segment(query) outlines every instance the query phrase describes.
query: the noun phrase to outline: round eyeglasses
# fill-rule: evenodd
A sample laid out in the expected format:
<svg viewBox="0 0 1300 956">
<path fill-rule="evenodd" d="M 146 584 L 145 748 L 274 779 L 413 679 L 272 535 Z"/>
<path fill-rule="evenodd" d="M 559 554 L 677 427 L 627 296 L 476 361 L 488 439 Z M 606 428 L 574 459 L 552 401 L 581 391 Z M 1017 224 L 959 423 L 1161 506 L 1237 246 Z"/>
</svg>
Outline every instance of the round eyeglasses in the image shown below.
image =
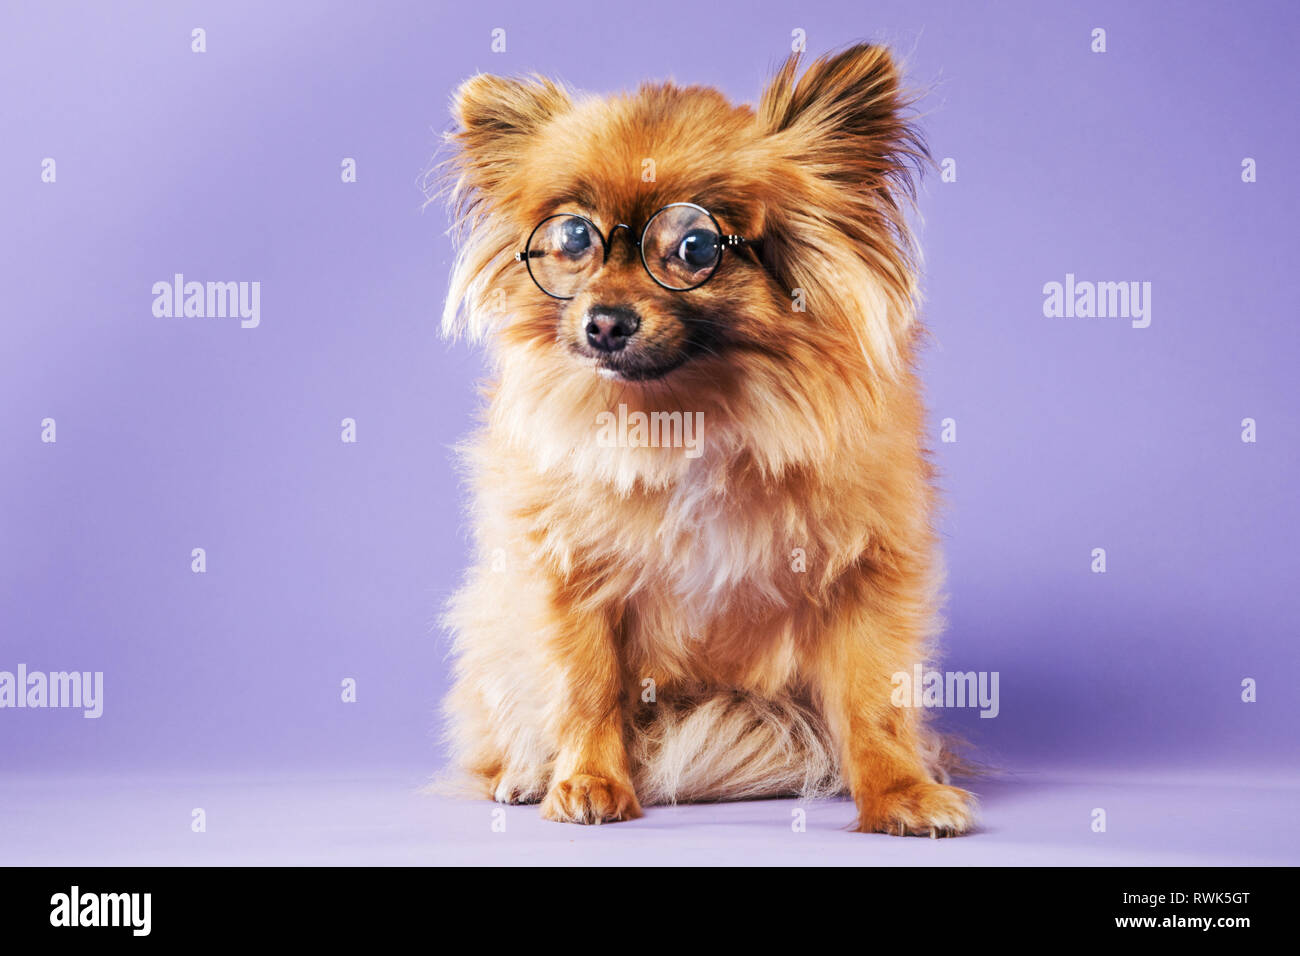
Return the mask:
<svg viewBox="0 0 1300 956">
<path fill-rule="evenodd" d="M 688 291 L 700 287 L 716 273 L 726 248 L 736 248 L 753 242 L 740 236 L 724 234 L 713 216 L 707 210 L 690 202 L 666 204 L 650 217 L 635 243 L 643 267 L 656 284 L 671 291 Z M 590 218 L 570 213 L 561 213 L 544 218 L 529 235 L 524 251 L 515 254 L 516 261 L 525 263 L 532 280 L 546 295 L 559 299 L 573 299 L 607 262 L 614 235 L 620 228 L 633 232 L 627 224 L 617 224 L 607 238 Z"/>
</svg>

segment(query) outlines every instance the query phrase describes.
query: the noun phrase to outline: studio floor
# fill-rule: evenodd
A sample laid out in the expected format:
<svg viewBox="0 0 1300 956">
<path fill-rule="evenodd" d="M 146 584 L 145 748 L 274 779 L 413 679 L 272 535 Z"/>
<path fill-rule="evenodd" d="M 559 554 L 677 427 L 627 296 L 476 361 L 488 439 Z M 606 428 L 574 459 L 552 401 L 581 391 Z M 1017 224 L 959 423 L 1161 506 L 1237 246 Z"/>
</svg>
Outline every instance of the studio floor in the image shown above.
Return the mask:
<svg viewBox="0 0 1300 956">
<path fill-rule="evenodd" d="M 422 778 L 408 772 L 226 776 L 147 775 L 91 776 L 0 774 L 0 865 L 710 865 L 1293 865 L 1300 861 L 1300 778 L 1241 779 L 1172 773 L 1120 775 L 1074 771 L 1009 774 L 973 783 L 982 800 L 982 829 L 966 838 L 938 840 L 849 833 L 852 808 L 847 801 L 770 800 L 741 803 L 649 808 L 644 818 L 628 823 L 583 828 L 543 821 L 535 808 L 427 795 Z M 1098 807 L 1106 813 L 1105 832 L 1093 832 L 1092 821 Z M 203 810 L 204 832 L 192 829 L 195 808 Z"/>
</svg>

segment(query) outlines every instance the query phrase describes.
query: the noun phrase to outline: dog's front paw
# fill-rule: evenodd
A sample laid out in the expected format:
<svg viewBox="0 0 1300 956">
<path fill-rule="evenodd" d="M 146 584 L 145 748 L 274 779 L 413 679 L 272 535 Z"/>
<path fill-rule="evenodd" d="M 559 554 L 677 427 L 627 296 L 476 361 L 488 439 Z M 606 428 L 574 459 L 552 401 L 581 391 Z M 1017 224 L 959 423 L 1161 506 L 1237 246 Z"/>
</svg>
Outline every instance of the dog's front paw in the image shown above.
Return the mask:
<svg viewBox="0 0 1300 956">
<path fill-rule="evenodd" d="M 532 775 L 507 771 L 503 771 L 495 776 L 489 785 L 490 795 L 497 802 L 508 804 L 520 804 L 537 803 L 544 794 L 545 777 L 538 778 Z"/>
<path fill-rule="evenodd" d="M 975 798 L 968 792 L 959 788 L 921 780 L 882 792 L 864 794 L 859 800 L 858 830 L 862 832 L 877 832 L 899 835 L 941 837 L 961 835 L 973 828 Z"/>
<path fill-rule="evenodd" d="M 567 779 L 554 784 L 540 806 L 542 817 L 559 822 L 590 824 L 633 819 L 643 814 L 631 786 L 606 777 L 576 773 Z"/>
</svg>

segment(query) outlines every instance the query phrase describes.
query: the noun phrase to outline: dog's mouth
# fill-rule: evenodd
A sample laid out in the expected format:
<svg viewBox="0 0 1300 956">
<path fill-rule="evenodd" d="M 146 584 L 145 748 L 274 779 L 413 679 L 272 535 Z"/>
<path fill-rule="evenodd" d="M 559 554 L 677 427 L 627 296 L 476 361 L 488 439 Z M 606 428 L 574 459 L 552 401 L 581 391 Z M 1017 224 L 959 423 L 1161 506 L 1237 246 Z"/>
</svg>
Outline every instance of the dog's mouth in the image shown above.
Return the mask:
<svg viewBox="0 0 1300 956">
<path fill-rule="evenodd" d="M 646 382 L 661 379 L 682 366 L 690 359 L 688 355 L 680 353 L 667 359 L 648 360 L 629 355 L 600 356 L 594 359 L 594 365 L 597 372 L 601 377 L 615 380 L 631 382 Z"/>
<path fill-rule="evenodd" d="M 592 370 L 602 378 L 623 382 L 650 382 L 662 379 L 685 365 L 696 355 L 698 350 L 689 347 L 669 347 L 643 344 L 613 352 L 603 352 L 592 349 L 579 342 L 568 342 L 567 349 L 581 365 Z"/>
<path fill-rule="evenodd" d="M 576 336 L 562 336 L 563 345 L 585 366 L 604 378 L 624 382 L 653 382 L 664 378 L 696 359 L 706 356 L 719 356 L 725 344 L 717 333 L 717 323 L 698 322 L 689 314 L 676 316 L 676 321 L 660 321 L 648 330 L 637 313 L 631 313 L 631 332 L 611 335 L 611 330 L 617 331 L 609 316 L 618 315 L 616 321 L 622 320 L 624 309 L 616 313 L 611 309 L 600 316 L 601 326 L 585 325 Z"/>
</svg>

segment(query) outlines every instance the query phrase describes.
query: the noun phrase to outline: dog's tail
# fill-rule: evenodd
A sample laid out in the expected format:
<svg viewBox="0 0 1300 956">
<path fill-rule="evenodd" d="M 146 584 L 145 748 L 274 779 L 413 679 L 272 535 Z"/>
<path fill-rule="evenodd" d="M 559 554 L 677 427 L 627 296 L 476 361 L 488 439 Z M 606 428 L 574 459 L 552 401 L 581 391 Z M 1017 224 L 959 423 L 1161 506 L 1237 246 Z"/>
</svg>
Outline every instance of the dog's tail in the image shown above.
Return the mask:
<svg viewBox="0 0 1300 956">
<path fill-rule="evenodd" d="M 810 705 L 793 700 L 771 701 L 737 692 L 676 701 L 663 700 L 640 709 L 632 753 L 635 790 L 644 805 L 789 796 L 812 798 L 843 794 L 847 788 L 841 772 L 841 761 L 824 720 Z M 936 780 L 947 783 L 951 778 L 979 775 L 981 766 L 961 755 L 966 746 L 959 738 L 936 734 L 923 729 L 924 759 Z"/>
<path fill-rule="evenodd" d="M 634 786 L 643 804 L 654 804 L 783 796 L 820 797 L 844 792 L 839 759 L 823 719 L 810 708 L 796 701 L 767 701 L 738 692 L 677 701 L 662 700 L 641 708 L 633 741 Z"/>
</svg>

